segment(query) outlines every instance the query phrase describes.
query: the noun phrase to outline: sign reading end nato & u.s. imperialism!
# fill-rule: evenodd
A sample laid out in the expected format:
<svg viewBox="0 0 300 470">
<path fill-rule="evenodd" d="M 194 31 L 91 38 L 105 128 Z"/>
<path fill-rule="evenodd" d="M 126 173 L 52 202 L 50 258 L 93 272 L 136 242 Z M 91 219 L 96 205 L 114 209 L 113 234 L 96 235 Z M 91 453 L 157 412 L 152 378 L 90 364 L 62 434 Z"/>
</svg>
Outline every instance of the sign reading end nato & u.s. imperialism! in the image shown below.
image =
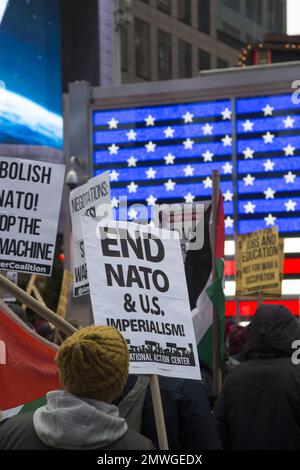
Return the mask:
<svg viewBox="0 0 300 470">
<path fill-rule="evenodd" d="M 200 372 L 195 337 L 190 310 L 179 237 L 177 233 L 132 223 L 111 221 L 99 223 L 85 216 L 82 220 L 84 241 L 92 302 L 95 323 L 113 326 L 122 332 L 128 344 L 130 355 L 130 372 L 137 374 L 157 374 L 176 377 L 200 379 Z"/>
</svg>

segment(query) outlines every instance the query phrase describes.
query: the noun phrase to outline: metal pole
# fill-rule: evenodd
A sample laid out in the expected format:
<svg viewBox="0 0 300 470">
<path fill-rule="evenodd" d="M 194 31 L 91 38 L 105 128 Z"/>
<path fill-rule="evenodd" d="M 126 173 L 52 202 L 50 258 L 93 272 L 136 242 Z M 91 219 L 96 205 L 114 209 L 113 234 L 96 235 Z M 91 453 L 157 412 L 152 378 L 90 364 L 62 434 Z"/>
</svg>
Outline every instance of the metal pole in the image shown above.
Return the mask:
<svg viewBox="0 0 300 470">
<path fill-rule="evenodd" d="M 220 189 L 220 176 L 218 170 L 213 170 L 212 181 L 213 179 L 212 206 L 212 223 L 211 230 L 212 252 L 212 268 L 213 282 L 216 277 L 216 253 L 217 231 L 218 209 L 219 205 Z M 216 310 L 217 309 L 213 308 L 213 390 L 215 398 L 220 392 L 222 384 L 221 372 L 220 363 L 220 332 L 219 323 Z"/>
</svg>

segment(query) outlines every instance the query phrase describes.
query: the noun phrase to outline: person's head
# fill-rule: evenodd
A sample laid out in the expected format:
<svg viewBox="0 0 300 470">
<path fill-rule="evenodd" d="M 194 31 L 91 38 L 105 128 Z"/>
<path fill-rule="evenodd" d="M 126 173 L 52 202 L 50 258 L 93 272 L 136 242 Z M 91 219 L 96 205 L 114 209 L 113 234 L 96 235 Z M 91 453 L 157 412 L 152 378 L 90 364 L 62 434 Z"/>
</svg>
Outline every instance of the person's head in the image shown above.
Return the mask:
<svg viewBox="0 0 300 470">
<path fill-rule="evenodd" d="M 229 355 L 232 356 L 238 354 L 241 350 L 246 341 L 247 337 L 247 329 L 244 327 L 240 325 L 234 325 L 230 327 L 229 340 Z"/>
<path fill-rule="evenodd" d="M 35 322 L 35 331 L 41 336 L 51 342 L 54 338 L 54 331 L 51 327 L 49 323 L 46 320 L 40 319 Z"/>
<path fill-rule="evenodd" d="M 300 325 L 291 312 L 283 305 L 264 304 L 257 308 L 255 315 L 247 332 L 247 340 L 243 349 L 246 358 L 277 357 L 289 356 L 294 352 L 292 345 L 294 340 L 300 339 Z"/>
<path fill-rule="evenodd" d="M 126 341 L 120 332 L 116 329 L 109 326 L 89 326 L 79 330 L 65 340 L 60 347 L 56 357 L 56 362 L 60 370 L 61 383 L 65 390 L 79 397 L 97 400 L 110 403 L 122 392 L 128 378 L 129 356 L 128 347 Z"/>
</svg>

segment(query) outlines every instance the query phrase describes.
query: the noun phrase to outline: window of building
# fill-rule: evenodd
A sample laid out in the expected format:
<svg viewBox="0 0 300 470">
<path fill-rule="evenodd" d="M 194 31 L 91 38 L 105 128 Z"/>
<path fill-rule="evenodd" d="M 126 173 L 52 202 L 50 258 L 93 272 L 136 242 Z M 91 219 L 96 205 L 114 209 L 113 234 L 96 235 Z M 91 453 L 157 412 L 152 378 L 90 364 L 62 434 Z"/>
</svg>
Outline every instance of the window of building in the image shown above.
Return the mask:
<svg viewBox="0 0 300 470">
<path fill-rule="evenodd" d="M 239 12 L 240 10 L 240 0 L 223 0 L 223 4 L 228 7 L 234 10 Z"/>
<path fill-rule="evenodd" d="M 172 78 L 172 38 L 170 34 L 162 30 L 158 30 L 157 46 L 158 50 L 158 80 L 167 80 Z"/>
<path fill-rule="evenodd" d="M 191 44 L 179 39 L 178 46 L 178 54 L 179 64 L 178 62 L 179 70 L 179 78 L 190 78 L 192 75 L 192 48 Z"/>
<path fill-rule="evenodd" d="M 198 0 L 198 29 L 203 32 L 207 34 L 210 34 L 210 0 Z"/>
<path fill-rule="evenodd" d="M 268 0 L 268 11 L 267 9 L 268 17 L 268 30 L 271 32 L 275 32 L 282 33 L 284 29 L 284 25 L 283 24 L 285 15 L 284 14 L 284 5 L 282 1 L 280 0 Z"/>
<path fill-rule="evenodd" d="M 157 8 L 162 11 L 168 14 L 171 14 L 171 0 L 157 0 Z"/>
<path fill-rule="evenodd" d="M 229 63 L 228 61 L 221 58 L 217 58 L 217 67 L 218 69 L 227 68 L 229 67 Z"/>
<path fill-rule="evenodd" d="M 178 0 L 178 19 L 188 24 L 191 24 L 191 0 Z"/>
<path fill-rule="evenodd" d="M 232 38 L 239 40 L 240 38 L 240 30 L 237 28 L 228 23 L 223 22 L 222 25 L 222 31 Z"/>
<path fill-rule="evenodd" d="M 246 14 L 247 18 L 258 24 L 262 24 L 262 22 L 263 10 L 262 12 L 263 2 L 260 0 L 246 0 Z"/>
<path fill-rule="evenodd" d="M 136 72 L 136 76 L 146 79 L 150 79 L 150 25 L 142 20 L 135 18 L 135 50 Z"/>
<path fill-rule="evenodd" d="M 125 73 L 128 69 L 128 31 L 126 27 L 127 26 L 122 25 L 120 30 L 121 34 L 121 65 L 122 71 L 125 71 Z"/>
<path fill-rule="evenodd" d="M 211 57 L 209 53 L 200 49 L 199 50 L 199 61 L 198 63 L 199 71 L 206 70 L 210 69 Z"/>
</svg>

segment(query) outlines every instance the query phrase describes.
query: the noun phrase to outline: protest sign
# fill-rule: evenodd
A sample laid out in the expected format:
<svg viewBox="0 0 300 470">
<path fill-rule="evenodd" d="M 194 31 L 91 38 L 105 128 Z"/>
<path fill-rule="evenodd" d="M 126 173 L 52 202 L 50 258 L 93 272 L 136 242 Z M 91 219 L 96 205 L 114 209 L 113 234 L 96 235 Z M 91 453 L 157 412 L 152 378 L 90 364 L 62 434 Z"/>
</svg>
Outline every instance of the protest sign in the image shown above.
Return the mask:
<svg viewBox="0 0 300 470">
<path fill-rule="evenodd" d="M 283 247 L 280 241 L 277 226 L 272 228 L 261 230 L 251 233 L 239 236 L 237 244 L 237 270 L 236 274 L 237 282 L 237 296 L 266 295 L 273 295 L 278 292 L 281 286 L 282 275 Z"/>
<path fill-rule="evenodd" d="M 141 374 L 158 374 L 167 376 L 200 379 L 200 372 L 191 314 L 178 234 L 148 226 L 131 223 L 111 221 L 98 223 L 90 218 L 83 218 L 83 231 L 95 324 L 106 324 L 117 328 L 126 338 L 130 354 L 130 372 Z"/>
<path fill-rule="evenodd" d="M 7 279 L 8 279 L 12 282 L 17 285 L 18 283 L 18 272 L 12 271 L 7 271 L 2 273 L 5 275 Z M 12 303 L 16 302 L 16 297 L 11 295 L 10 293 L 6 292 L 3 296 L 3 301 L 7 303 Z"/>
<path fill-rule="evenodd" d="M 203 247 L 204 241 L 204 216 L 206 208 L 212 203 L 209 201 L 205 201 L 202 203 L 191 203 L 187 204 L 181 203 L 155 205 L 153 220 L 155 226 L 164 229 L 178 232 L 181 244 L 183 258 L 184 262 L 188 251 L 199 250 Z"/>
<path fill-rule="evenodd" d="M 75 297 L 89 293 L 89 287 L 84 245 L 82 234 L 81 219 L 84 215 L 93 218 L 100 216 L 99 209 L 102 205 L 104 209 L 103 217 L 112 218 L 112 211 L 110 201 L 109 171 L 102 174 L 91 179 L 85 184 L 71 191 L 70 196 L 70 207 L 72 223 L 72 228 L 75 245 L 74 254 L 74 276 L 73 293 Z"/>
<path fill-rule="evenodd" d="M 55 248 L 55 244 L 65 169 L 64 165 L 60 165 L 8 157 L 0 157 L 0 269 L 28 273 L 36 273 L 50 276 Z"/>
</svg>

